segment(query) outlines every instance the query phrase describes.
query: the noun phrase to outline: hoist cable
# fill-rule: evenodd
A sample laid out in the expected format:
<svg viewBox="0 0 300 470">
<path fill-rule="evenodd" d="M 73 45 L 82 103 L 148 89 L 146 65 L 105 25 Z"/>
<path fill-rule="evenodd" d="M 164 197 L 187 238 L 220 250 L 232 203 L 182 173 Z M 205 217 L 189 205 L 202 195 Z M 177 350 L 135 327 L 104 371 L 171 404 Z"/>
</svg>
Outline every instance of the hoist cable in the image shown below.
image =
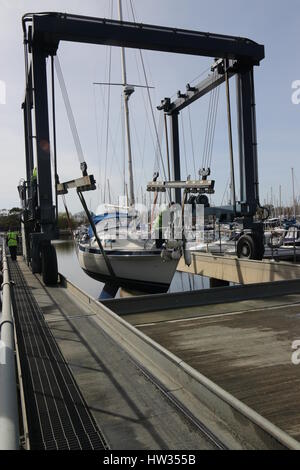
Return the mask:
<svg viewBox="0 0 300 470">
<path fill-rule="evenodd" d="M 209 108 L 206 126 L 202 164 L 202 168 L 210 168 L 212 162 L 212 158 L 213 146 L 215 134 L 217 113 L 219 101 L 219 88 L 214 88 L 210 94 L 209 104 Z M 215 71 L 212 75 L 212 82 L 214 81 L 215 75 Z"/>
<path fill-rule="evenodd" d="M 73 112 L 71 106 L 65 82 L 59 60 L 58 56 L 55 56 L 54 61 L 55 68 L 63 99 L 65 106 L 70 127 L 77 153 L 78 159 L 80 163 L 84 163 L 84 157 L 82 148 L 77 129 L 75 121 Z"/>
<path fill-rule="evenodd" d="M 207 168 L 209 167 L 209 159 L 210 153 L 211 139 L 213 127 L 216 97 L 216 89 L 214 88 L 211 93 L 210 98 L 209 116 L 208 121 L 207 129 L 206 142 L 206 147 L 205 162 L 204 167 Z M 214 81 L 215 73 L 213 73 L 212 78 L 212 82 Z"/>
<path fill-rule="evenodd" d="M 59 181 L 57 170 L 57 153 L 56 130 L 56 121 L 55 98 L 55 88 L 54 65 L 54 58 L 55 57 L 51 56 L 51 78 L 52 112 L 52 122 L 53 142 L 53 146 L 54 168 L 55 190 L 55 208 L 56 224 L 58 221 L 58 202 L 57 185 Z"/>
<path fill-rule="evenodd" d="M 165 113 L 164 114 L 164 126 L 165 132 L 166 148 L 167 162 L 168 172 L 168 176 L 169 182 L 171 179 L 171 175 L 170 160 L 169 145 L 168 130 L 167 121 L 167 117 Z"/>
<path fill-rule="evenodd" d="M 230 161 L 231 173 L 231 195 L 232 203 L 234 207 L 235 211 L 236 203 L 235 179 L 234 164 L 233 145 L 232 130 L 231 113 L 230 94 L 229 79 L 227 70 L 226 69 L 225 76 L 226 95 L 227 107 L 228 130 L 229 146 Z"/>
<path fill-rule="evenodd" d="M 209 129 L 208 141 L 207 150 L 206 163 L 206 167 L 209 168 L 210 166 L 212 147 L 212 143 L 214 135 L 214 128 L 216 112 L 217 93 L 217 89 L 215 88 L 212 93 L 213 94 L 212 99 L 211 119 Z"/>
<path fill-rule="evenodd" d="M 211 118 L 212 102 L 212 91 L 209 96 L 209 101 L 208 114 L 207 118 L 205 135 L 204 144 L 203 154 L 202 165 L 203 168 L 206 168 L 206 157 L 207 153 L 208 137 L 210 122 Z"/>
<path fill-rule="evenodd" d="M 65 196 L 63 193 L 62 198 L 63 203 L 65 210 L 65 211 L 67 218 L 68 226 L 73 239 L 73 241 L 75 241 L 73 232 L 73 228 L 69 211 L 67 205 Z"/>
<path fill-rule="evenodd" d="M 209 169 L 211 167 L 212 159 L 213 147 L 215 134 L 216 124 L 217 114 L 219 99 L 219 93 L 220 89 L 219 88 L 216 90 L 215 103 L 213 118 L 213 122 L 211 134 L 210 146 L 209 150 L 208 159 L 208 165 Z"/>
<path fill-rule="evenodd" d="M 155 152 L 155 156 L 154 171 L 156 170 L 160 170 L 160 166 L 161 162 L 160 157 L 160 151 L 162 139 L 163 131 L 163 112 L 162 110 L 159 114 L 158 130 L 157 135 L 157 142 Z M 165 173 L 164 168 L 161 169 L 164 171 L 164 175 Z M 165 179 L 167 179 L 166 176 L 165 174 Z"/>
<path fill-rule="evenodd" d="M 183 143 L 184 155 L 185 161 L 186 177 L 188 176 L 188 172 L 187 157 L 186 147 L 185 132 L 184 127 L 183 114 L 181 114 L 181 120 L 180 118 L 182 131 Z"/>
<path fill-rule="evenodd" d="M 190 130 L 191 143 L 192 153 L 193 162 L 194 172 L 194 176 L 196 180 L 196 173 L 195 160 L 194 145 L 193 138 L 192 125 L 191 120 L 190 107 L 188 107 L 189 124 Z"/>
</svg>

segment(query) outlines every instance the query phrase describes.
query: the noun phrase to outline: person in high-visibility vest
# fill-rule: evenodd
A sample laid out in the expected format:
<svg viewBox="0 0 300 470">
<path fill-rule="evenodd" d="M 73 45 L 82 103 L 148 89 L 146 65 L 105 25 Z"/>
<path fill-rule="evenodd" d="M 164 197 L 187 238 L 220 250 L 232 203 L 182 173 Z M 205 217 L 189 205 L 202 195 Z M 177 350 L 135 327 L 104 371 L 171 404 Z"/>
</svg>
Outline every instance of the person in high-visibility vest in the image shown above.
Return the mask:
<svg viewBox="0 0 300 470">
<path fill-rule="evenodd" d="M 16 231 L 12 231 L 10 228 L 7 234 L 7 244 L 10 252 L 11 258 L 14 262 L 16 260 L 17 254 L 18 235 Z"/>
<path fill-rule="evenodd" d="M 37 186 L 37 167 L 34 167 L 32 172 L 31 181 L 32 193 L 31 200 L 33 214 L 35 212 L 36 208 L 38 205 Z"/>
<path fill-rule="evenodd" d="M 153 227 L 155 235 L 156 243 L 156 248 L 161 248 L 165 240 L 163 235 L 163 231 L 168 227 L 163 227 L 163 217 L 169 212 L 171 207 L 175 204 L 174 202 L 170 202 L 168 206 L 162 208 L 159 213 L 155 220 L 154 219 Z M 167 222 L 167 218 L 166 217 L 165 223 Z"/>
<path fill-rule="evenodd" d="M 32 170 L 32 175 L 31 180 L 33 181 L 37 180 L 37 167 L 34 167 L 33 172 Z"/>
</svg>

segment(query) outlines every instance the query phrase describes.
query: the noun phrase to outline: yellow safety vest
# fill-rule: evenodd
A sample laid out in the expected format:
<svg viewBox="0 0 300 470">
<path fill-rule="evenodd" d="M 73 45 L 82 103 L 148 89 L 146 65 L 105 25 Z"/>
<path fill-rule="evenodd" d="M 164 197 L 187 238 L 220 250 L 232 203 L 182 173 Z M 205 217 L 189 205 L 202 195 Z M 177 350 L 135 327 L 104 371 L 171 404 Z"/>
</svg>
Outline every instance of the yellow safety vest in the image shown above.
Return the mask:
<svg viewBox="0 0 300 470">
<path fill-rule="evenodd" d="M 163 214 L 167 212 L 169 210 L 168 208 L 164 208 L 159 214 L 154 221 L 153 228 L 156 230 L 160 229 L 160 231 L 163 227 L 162 228 L 163 218 Z"/>
<path fill-rule="evenodd" d="M 15 246 L 17 246 L 17 232 L 8 232 L 7 236 L 8 240 L 8 247 Z"/>
</svg>

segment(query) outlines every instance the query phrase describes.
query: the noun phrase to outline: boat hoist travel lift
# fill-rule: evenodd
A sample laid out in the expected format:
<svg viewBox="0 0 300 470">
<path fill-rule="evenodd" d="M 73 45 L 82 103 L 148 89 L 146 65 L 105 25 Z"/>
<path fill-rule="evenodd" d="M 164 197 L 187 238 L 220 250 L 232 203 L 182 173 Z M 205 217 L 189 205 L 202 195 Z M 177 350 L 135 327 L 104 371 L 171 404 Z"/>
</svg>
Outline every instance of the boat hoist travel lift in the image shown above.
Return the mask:
<svg viewBox="0 0 300 470">
<path fill-rule="evenodd" d="M 26 170 L 26 180 L 18 187 L 23 205 L 23 228 L 25 255 L 31 266 L 33 272 L 42 272 L 44 281 L 49 284 L 57 283 L 57 268 L 56 253 L 50 242 L 57 237 L 57 200 L 53 205 L 52 182 L 52 169 L 55 175 L 55 189 L 63 192 L 73 186 L 80 192 L 96 188 L 92 175 L 88 175 L 85 161 L 81 168 L 84 184 L 80 186 L 77 179 L 66 183 L 59 183 L 56 168 L 56 138 L 54 125 L 50 143 L 46 59 L 56 55 L 60 41 L 67 41 L 160 51 L 216 58 L 218 70 L 213 81 L 209 78 L 194 87 L 187 87 L 186 92 L 173 101 L 167 99 L 160 105 L 171 121 L 172 165 L 177 202 L 181 201 L 181 190 L 186 188 L 180 182 L 180 162 L 178 116 L 181 110 L 225 81 L 226 76 L 237 76 L 237 84 L 240 178 L 240 201 L 231 207 L 205 207 L 205 213 L 214 214 L 220 218 L 229 213 L 242 218 L 245 235 L 245 246 L 250 243 L 253 256 L 259 259 L 263 254 L 263 225 L 254 221 L 254 216 L 259 205 L 255 105 L 253 75 L 253 67 L 259 65 L 264 56 L 264 47 L 249 39 L 231 36 L 152 25 L 62 13 L 29 13 L 22 17 L 24 36 L 26 82 L 25 100 L 22 106 L 24 115 Z M 34 181 L 32 176 L 35 166 L 37 170 L 37 176 Z M 208 182 L 203 179 L 202 190 Z M 51 164 L 51 154 L 54 155 L 54 164 Z"/>
<path fill-rule="evenodd" d="M 213 216 L 219 222 L 232 222 L 237 217 L 242 219 L 243 225 L 243 233 L 237 244 L 237 253 L 239 257 L 261 260 L 264 253 L 263 226 L 261 222 L 255 222 L 254 217 L 260 205 L 259 201 L 256 129 L 255 98 L 254 89 L 253 66 L 258 64 L 254 61 L 248 61 L 244 59 L 230 59 L 225 57 L 216 59 L 211 69 L 212 74 L 193 87 L 187 84 L 185 94 L 178 90 L 177 99 L 173 101 L 169 98 L 165 98 L 157 108 L 170 117 L 173 164 L 173 173 L 174 181 L 152 182 L 147 185 L 148 191 L 161 192 L 172 189 L 175 191 L 175 199 L 177 203 L 181 203 L 181 193 L 183 189 L 185 194 L 199 194 L 198 200 L 204 205 L 204 216 Z M 215 181 L 208 179 L 210 168 L 204 168 L 199 171 L 200 180 L 194 180 L 180 181 L 180 143 L 178 125 L 178 120 L 180 111 L 225 82 L 226 84 L 228 118 L 230 129 L 229 133 L 231 157 L 231 184 L 233 188 L 233 200 L 231 205 L 210 207 L 206 194 L 213 194 Z M 239 150 L 240 182 L 240 201 L 236 203 L 234 173 L 229 85 L 229 79 L 236 74 L 237 114 Z M 257 45 L 258 48 L 264 48 Z"/>
</svg>

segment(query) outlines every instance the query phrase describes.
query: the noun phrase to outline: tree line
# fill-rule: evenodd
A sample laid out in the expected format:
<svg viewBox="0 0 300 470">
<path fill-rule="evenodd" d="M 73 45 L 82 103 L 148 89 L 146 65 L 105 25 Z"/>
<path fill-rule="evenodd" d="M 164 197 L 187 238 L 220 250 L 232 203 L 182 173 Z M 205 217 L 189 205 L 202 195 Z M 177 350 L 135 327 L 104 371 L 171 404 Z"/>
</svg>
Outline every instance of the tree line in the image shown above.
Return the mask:
<svg viewBox="0 0 300 470">
<path fill-rule="evenodd" d="M 17 207 L 13 207 L 11 210 L 3 209 L 0 212 L 0 231 L 2 232 L 6 232 L 10 229 L 18 231 L 20 230 L 21 216 L 22 209 L 21 209 Z"/>
<path fill-rule="evenodd" d="M 9 229 L 17 231 L 20 231 L 21 227 L 21 217 L 22 209 L 17 207 L 13 207 L 12 209 L 0 209 L 0 232 L 7 232 Z M 84 214 L 80 213 L 75 215 L 69 214 L 69 220 L 66 213 L 62 212 L 58 214 L 58 228 L 64 230 L 69 228 L 76 229 L 80 225 L 88 223 Z"/>
</svg>

